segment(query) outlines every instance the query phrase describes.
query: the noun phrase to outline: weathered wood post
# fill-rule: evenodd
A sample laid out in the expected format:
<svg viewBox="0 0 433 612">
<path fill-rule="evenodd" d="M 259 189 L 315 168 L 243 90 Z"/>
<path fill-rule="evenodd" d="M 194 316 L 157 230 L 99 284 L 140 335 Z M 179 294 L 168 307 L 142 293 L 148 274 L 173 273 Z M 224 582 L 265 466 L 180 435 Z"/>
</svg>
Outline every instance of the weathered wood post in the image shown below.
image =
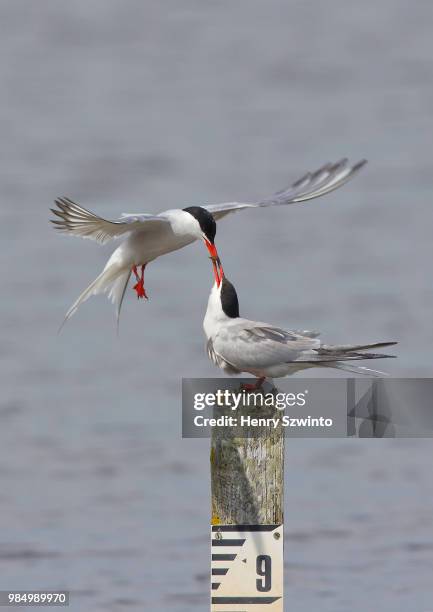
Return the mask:
<svg viewBox="0 0 433 612">
<path fill-rule="evenodd" d="M 230 427 L 212 429 L 211 448 L 212 548 L 211 612 L 283 612 L 283 493 L 284 435 L 281 423 L 281 413 L 274 405 L 252 408 L 243 402 L 236 411 L 236 423 Z M 229 405 L 214 408 L 214 417 L 225 415 L 234 416 Z M 272 389 L 268 384 L 261 393 L 270 393 Z M 267 424 L 252 419 L 265 419 Z M 241 420 L 247 414 L 251 420 Z M 273 422 L 267 419 L 279 419 Z"/>
</svg>

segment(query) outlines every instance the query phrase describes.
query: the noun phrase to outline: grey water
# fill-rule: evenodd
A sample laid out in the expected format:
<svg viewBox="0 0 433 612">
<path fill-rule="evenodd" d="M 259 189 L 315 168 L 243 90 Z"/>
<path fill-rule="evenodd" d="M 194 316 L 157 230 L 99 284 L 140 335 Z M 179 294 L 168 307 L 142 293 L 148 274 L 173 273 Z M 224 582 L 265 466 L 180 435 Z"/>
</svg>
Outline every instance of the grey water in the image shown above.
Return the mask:
<svg viewBox="0 0 433 612">
<path fill-rule="evenodd" d="M 112 307 L 104 297 L 88 301 L 58 336 L 57 329 L 68 306 L 99 272 L 112 248 L 56 234 L 47 223 L 54 197 L 66 195 L 109 219 L 123 212 L 152 211 L 207 202 L 255 200 L 281 188 L 324 163 L 346 156 L 355 161 L 366 156 L 370 163 L 354 181 L 336 193 L 300 206 L 240 213 L 220 223 L 216 240 L 227 273 L 238 289 L 242 313 L 286 327 L 321 330 L 328 343 L 398 340 L 397 359 L 381 364 L 392 376 L 432 376 L 433 74 L 432 3 L 400 0 L 327 2 L 299 0 L 178 1 L 100 0 L 70 2 L 7 0 L 0 4 L 0 234 L 1 238 L 0 449 L 0 589 L 69 589 L 73 612 L 160 610 L 179 612 L 208 609 L 209 517 L 208 441 L 180 439 L 180 378 L 219 375 L 204 353 L 201 323 L 212 278 L 205 248 L 198 243 L 149 265 L 146 274 L 149 303 L 137 302 L 131 289 L 126 298 L 118 338 Z M 433 611 L 433 481 L 431 440 L 333 440 L 287 440 L 286 471 L 286 609 L 298 612 Z"/>
</svg>

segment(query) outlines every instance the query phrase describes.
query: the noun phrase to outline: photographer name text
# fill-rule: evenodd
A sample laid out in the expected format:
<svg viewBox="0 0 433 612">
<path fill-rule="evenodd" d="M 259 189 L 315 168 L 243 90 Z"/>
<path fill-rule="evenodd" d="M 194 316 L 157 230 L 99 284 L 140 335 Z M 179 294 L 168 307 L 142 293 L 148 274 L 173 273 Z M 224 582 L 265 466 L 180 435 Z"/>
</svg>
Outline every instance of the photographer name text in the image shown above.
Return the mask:
<svg viewBox="0 0 433 612">
<path fill-rule="evenodd" d="M 209 427 L 216 428 L 235 427 L 239 426 L 244 427 L 264 427 L 276 429 L 280 426 L 285 427 L 299 427 L 303 428 L 326 427 L 332 427 L 334 423 L 333 419 L 324 417 L 313 417 L 309 416 L 303 417 L 293 417 L 286 415 L 279 417 L 271 417 L 265 418 L 246 416 L 242 416 L 238 417 L 223 415 L 217 418 L 205 417 L 201 415 L 194 416 L 194 425 L 197 427 Z"/>
</svg>

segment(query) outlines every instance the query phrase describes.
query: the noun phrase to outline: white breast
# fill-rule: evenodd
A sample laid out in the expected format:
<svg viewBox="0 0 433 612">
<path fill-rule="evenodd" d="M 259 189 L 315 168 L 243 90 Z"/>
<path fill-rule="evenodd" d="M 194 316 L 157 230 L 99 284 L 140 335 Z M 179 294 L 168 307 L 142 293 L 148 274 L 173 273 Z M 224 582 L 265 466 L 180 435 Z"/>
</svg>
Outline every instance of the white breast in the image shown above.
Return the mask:
<svg viewBox="0 0 433 612">
<path fill-rule="evenodd" d="M 131 234 L 127 241 L 127 247 L 134 259 L 133 263 L 137 265 L 149 262 L 162 255 L 172 252 L 190 244 L 200 237 L 200 228 L 196 220 L 189 214 L 181 210 L 170 210 L 160 215 L 169 219 L 170 223 L 144 228 Z"/>
</svg>

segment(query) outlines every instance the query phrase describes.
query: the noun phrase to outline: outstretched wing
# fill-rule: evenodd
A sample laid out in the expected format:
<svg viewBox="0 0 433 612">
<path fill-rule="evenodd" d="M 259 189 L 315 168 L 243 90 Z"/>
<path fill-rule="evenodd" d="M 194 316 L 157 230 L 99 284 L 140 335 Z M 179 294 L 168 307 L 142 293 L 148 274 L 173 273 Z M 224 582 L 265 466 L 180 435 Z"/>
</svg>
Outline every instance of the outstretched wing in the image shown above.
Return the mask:
<svg viewBox="0 0 433 612">
<path fill-rule="evenodd" d="M 308 173 L 290 186 L 280 191 L 269 197 L 255 203 L 242 203 L 234 202 L 208 205 L 204 206 L 214 217 L 217 221 L 230 213 L 249 208 L 265 207 L 269 206 L 284 205 L 305 201 L 319 197 L 339 188 L 354 177 L 367 162 L 367 160 L 362 160 L 353 165 L 349 164 L 346 158 L 332 164 L 328 163 L 313 173 Z"/>
<path fill-rule="evenodd" d="M 50 220 L 59 231 L 94 240 L 102 244 L 123 234 L 137 230 L 144 229 L 147 225 L 162 224 L 169 223 L 168 219 L 160 216 L 145 213 L 141 214 L 122 215 L 120 219 L 116 220 L 106 220 L 83 208 L 68 198 L 63 197 L 55 199 L 55 203 L 58 208 L 50 210 L 59 218 Z"/>
</svg>

